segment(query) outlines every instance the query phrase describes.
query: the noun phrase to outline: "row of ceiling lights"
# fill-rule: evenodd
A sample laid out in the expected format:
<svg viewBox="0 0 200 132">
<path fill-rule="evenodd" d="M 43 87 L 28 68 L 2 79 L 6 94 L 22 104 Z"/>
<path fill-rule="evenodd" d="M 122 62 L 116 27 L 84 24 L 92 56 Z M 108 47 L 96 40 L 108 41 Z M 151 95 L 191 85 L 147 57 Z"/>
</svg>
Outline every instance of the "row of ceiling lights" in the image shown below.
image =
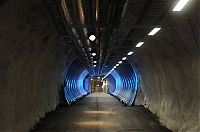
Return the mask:
<svg viewBox="0 0 200 132">
<path fill-rule="evenodd" d="M 92 54 L 93 57 L 92 58 L 96 56 L 96 53 L 94 51 Z M 97 61 L 93 61 L 94 65 L 95 68 L 96 66 Z"/>
<path fill-rule="evenodd" d="M 179 0 L 175 7 L 174 7 L 173 11 L 181 11 L 185 5 L 190 1 L 188 0 Z M 123 57 L 121 62 L 120 60 L 106 75 L 102 78 L 102 80 L 106 78 L 111 72 L 119 66 L 122 62 L 123 61 L 127 59 L 127 57 Z M 154 28 L 148 35 L 151 36 L 155 35 L 160 29 L 161 31 L 161 28 L 159 27 Z M 139 42 L 135 47 L 139 48 L 140 47 L 145 43 L 143 42 Z M 129 56 L 133 54 L 135 52 L 131 51 L 127 54 Z"/>
<path fill-rule="evenodd" d="M 89 36 L 89 40 L 93 42 L 94 41 L 96 40 L 96 36 L 93 34 L 92 34 Z M 95 52 L 91 53 L 92 56 L 91 58 L 92 60 L 94 56 L 95 58 L 96 54 Z M 95 68 L 96 66 L 97 61 L 93 61 L 94 65 Z"/>
<path fill-rule="evenodd" d="M 127 57 L 123 57 L 122 60 L 117 63 L 107 74 L 105 74 L 107 75 L 102 78 L 104 79 L 116 68 L 121 64 L 123 63 L 121 62 L 127 59 Z M 151 36 L 155 35 L 161 28 L 155 28 L 147 35 Z M 134 47 L 138 48 L 141 47 L 144 43 L 145 42 L 140 42 Z M 131 55 L 135 52 L 131 51 L 126 54 L 129 56 Z"/>
<path fill-rule="evenodd" d="M 185 5 L 190 1 L 188 0 L 179 0 L 175 7 L 174 6 L 173 11 L 181 11 Z M 113 67 L 111 71 L 109 71 L 109 72 L 103 79 L 109 75 L 118 65 L 119 67 L 119 64 L 123 63 L 121 62 L 125 60 L 127 59 L 127 57 L 123 57 L 122 59 L 123 60 L 118 62 L 118 64 L 115 64 L 117 65 Z M 147 35 L 151 36 L 155 35 L 161 28 L 157 27 L 158 28 L 155 28 Z M 95 41 L 96 40 L 96 36 L 93 34 L 92 33 L 89 37 L 90 42 L 91 41 Z M 140 47 L 145 43 L 143 42 L 139 42 L 135 47 L 139 48 Z M 94 52 L 90 55 L 94 56 L 90 58 L 94 59 L 92 58 L 96 56 L 96 53 Z M 127 55 L 129 56 L 133 54 L 133 51 L 130 51 Z M 93 61 L 94 65 L 92 66 L 96 67 L 96 65 L 97 61 Z"/>
<path fill-rule="evenodd" d="M 127 59 L 127 57 L 123 57 L 121 61 L 120 61 L 108 72 L 106 76 L 103 77 L 104 80 L 115 68 L 116 68 L 121 64 L 123 63 L 121 62 Z M 151 36 L 155 35 L 160 29 L 161 31 L 161 28 L 155 28 L 147 35 Z M 145 42 L 140 42 L 135 46 L 137 48 L 141 47 L 144 43 Z M 135 52 L 131 51 L 126 54 L 129 56 L 130 56 Z"/>
</svg>

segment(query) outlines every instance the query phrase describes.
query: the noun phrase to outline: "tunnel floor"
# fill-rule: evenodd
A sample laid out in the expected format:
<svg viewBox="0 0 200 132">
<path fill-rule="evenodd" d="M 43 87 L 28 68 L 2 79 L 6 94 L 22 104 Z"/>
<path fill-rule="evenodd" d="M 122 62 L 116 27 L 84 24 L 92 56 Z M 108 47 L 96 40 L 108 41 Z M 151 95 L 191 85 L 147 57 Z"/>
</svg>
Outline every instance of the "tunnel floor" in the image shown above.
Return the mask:
<svg viewBox="0 0 200 132">
<path fill-rule="evenodd" d="M 53 112 L 48 113 L 35 127 L 32 131 L 33 132 L 43 131 L 72 132 L 127 132 L 125 131 L 132 132 L 170 132 L 170 130 L 160 124 L 157 118 L 149 111 L 145 108 L 141 106 L 127 107 L 115 98 L 107 94 L 103 93 L 93 93 L 76 102 L 70 106 L 65 106 L 59 107 Z"/>
</svg>

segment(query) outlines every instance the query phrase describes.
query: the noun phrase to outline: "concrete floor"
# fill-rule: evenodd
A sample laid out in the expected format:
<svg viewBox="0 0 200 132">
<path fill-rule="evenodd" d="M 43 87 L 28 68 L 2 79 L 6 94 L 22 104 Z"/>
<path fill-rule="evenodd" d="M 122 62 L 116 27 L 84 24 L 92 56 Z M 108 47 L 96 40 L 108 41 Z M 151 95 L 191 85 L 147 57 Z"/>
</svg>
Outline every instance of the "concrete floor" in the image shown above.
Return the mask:
<svg viewBox="0 0 200 132">
<path fill-rule="evenodd" d="M 132 132 L 169 132 L 171 131 L 161 125 L 155 116 L 146 109 L 140 106 L 128 107 L 125 106 L 119 101 L 115 98 L 107 94 L 103 93 L 93 93 L 75 103 L 70 107 L 69 106 L 59 107 L 53 112 L 47 114 L 45 118 L 40 121 L 34 128 L 33 132 L 43 131 L 72 132 L 127 132 L 125 131 Z"/>
</svg>

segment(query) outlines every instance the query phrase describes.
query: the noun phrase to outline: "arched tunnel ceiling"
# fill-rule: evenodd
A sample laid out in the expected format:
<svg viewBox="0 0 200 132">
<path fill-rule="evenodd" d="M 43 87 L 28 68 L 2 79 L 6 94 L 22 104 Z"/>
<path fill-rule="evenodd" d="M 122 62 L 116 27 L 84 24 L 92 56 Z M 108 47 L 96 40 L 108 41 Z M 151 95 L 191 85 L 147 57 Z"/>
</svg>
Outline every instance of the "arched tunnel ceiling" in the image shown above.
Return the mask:
<svg viewBox="0 0 200 132">
<path fill-rule="evenodd" d="M 60 1 L 56 0 L 52 0 L 52 9 L 54 13 L 54 19 L 57 23 L 57 27 L 58 27 L 62 37 L 68 42 L 71 43 L 70 45 L 77 55 L 79 59 L 88 70 L 94 75 L 99 75 L 104 74 L 112 69 L 115 64 L 124 56 L 131 50 L 133 50 L 138 41 L 142 41 L 151 29 L 160 25 L 157 25 L 160 20 L 168 11 L 174 1 L 168 0 L 109 0 L 62 0 Z M 97 38 L 94 42 L 88 40 L 89 34 L 95 34 Z M 94 57 L 90 54 L 94 52 L 98 54 Z M 94 67 L 93 60 L 97 61 L 96 67 Z"/>
</svg>

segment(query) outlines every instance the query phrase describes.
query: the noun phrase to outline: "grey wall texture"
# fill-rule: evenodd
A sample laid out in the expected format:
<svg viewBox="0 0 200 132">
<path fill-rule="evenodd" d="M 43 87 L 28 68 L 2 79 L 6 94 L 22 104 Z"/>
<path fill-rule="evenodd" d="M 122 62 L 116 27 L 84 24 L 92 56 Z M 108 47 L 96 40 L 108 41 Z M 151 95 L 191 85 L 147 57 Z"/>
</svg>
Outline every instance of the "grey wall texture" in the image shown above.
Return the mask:
<svg viewBox="0 0 200 132">
<path fill-rule="evenodd" d="M 162 123 L 172 130 L 176 132 L 200 132 L 200 86 L 199 82 L 200 74 L 200 33 L 199 35 L 200 27 L 200 20 L 199 1 L 192 0 L 187 6 L 181 13 L 175 13 L 171 11 L 166 15 L 160 23 L 162 29 L 157 35 L 150 37 L 146 37 L 144 41 L 145 43 L 142 47 L 137 49 L 134 56 L 129 60 L 133 65 L 135 64 L 139 67 L 142 80 L 136 101 L 136 104 L 144 105 L 150 109 L 153 113 L 157 114 L 160 119 Z"/>
<path fill-rule="evenodd" d="M 71 53 L 65 42 L 61 40 L 55 28 L 49 11 L 46 4 L 43 0 L 33 0 L 35 1 L 19 0 L 15 1 L 9 0 L 0 5 L 0 131 L 27 131 L 34 126 L 35 123 L 48 112 L 55 109 L 55 108 L 59 103 L 59 93 L 62 93 L 62 73 L 69 62 L 71 60 L 67 54 Z"/>
</svg>

